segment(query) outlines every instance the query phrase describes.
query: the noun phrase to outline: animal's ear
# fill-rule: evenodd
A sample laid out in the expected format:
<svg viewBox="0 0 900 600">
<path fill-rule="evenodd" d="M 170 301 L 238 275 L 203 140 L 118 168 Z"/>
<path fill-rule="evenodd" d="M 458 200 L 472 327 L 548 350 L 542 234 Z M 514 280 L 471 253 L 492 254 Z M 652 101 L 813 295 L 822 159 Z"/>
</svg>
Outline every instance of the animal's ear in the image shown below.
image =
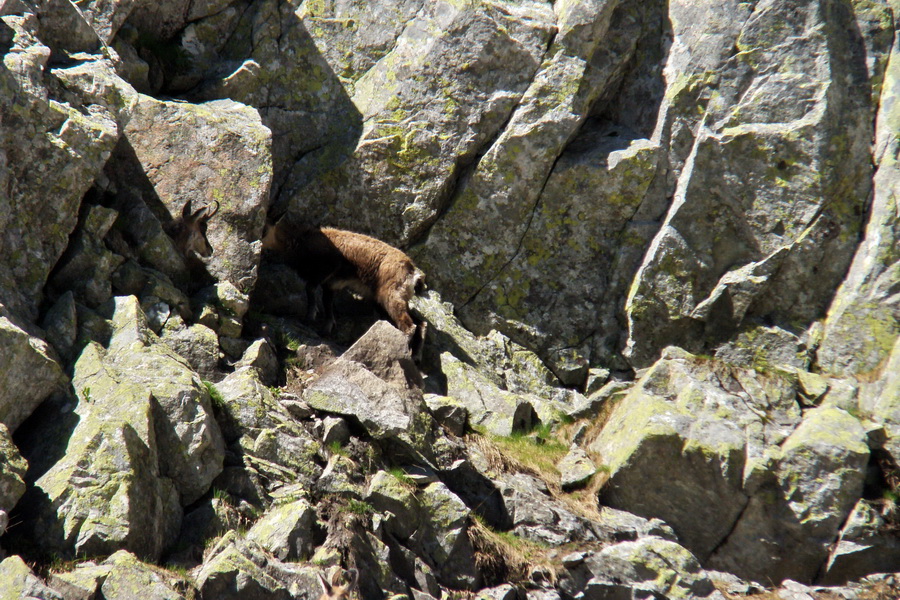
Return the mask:
<svg viewBox="0 0 900 600">
<path fill-rule="evenodd" d="M 333 573 L 331 579 L 331 586 L 333 587 L 339 585 L 341 581 L 342 577 L 342 572 L 340 569 L 336 568 Z"/>
<path fill-rule="evenodd" d="M 317 572 L 317 576 L 323 591 L 323 593 L 330 596 L 332 592 L 332 586 L 326 581 L 321 572 Z"/>
<path fill-rule="evenodd" d="M 192 202 L 190 198 L 185 204 L 182 211 L 182 217 L 186 220 L 190 218 L 191 216 L 191 204 Z"/>
</svg>

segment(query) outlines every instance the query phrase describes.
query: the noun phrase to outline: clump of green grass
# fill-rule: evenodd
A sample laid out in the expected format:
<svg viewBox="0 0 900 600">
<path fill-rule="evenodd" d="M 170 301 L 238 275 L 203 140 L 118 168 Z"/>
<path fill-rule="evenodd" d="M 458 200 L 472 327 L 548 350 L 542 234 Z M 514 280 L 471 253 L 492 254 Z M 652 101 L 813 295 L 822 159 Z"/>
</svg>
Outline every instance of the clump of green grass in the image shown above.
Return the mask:
<svg viewBox="0 0 900 600">
<path fill-rule="evenodd" d="M 225 399 L 212 382 L 204 380 L 202 383 L 206 388 L 210 396 L 213 407 L 221 411 L 225 410 L 226 404 Z"/>
<path fill-rule="evenodd" d="M 399 481 L 405 488 L 416 489 L 417 487 L 414 479 L 407 474 L 402 468 L 394 467 L 387 470 L 387 472 Z"/>
<path fill-rule="evenodd" d="M 333 441 L 328 443 L 326 447 L 330 455 L 337 455 L 349 458 L 349 453 L 347 449 L 342 446 L 341 442 L 337 441 Z"/>
<path fill-rule="evenodd" d="M 373 506 L 367 502 L 351 498 L 344 507 L 344 511 L 361 516 L 365 516 L 373 514 L 376 512 Z"/>
</svg>

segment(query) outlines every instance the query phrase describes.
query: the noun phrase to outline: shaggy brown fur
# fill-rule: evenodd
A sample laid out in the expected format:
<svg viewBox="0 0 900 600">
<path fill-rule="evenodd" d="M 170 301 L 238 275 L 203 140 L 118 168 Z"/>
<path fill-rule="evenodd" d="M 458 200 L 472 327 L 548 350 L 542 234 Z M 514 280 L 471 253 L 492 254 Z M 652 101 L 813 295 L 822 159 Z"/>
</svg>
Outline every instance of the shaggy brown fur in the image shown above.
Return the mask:
<svg viewBox="0 0 900 600">
<path fill-rule="evenodd" d="M 322 285 L 327 334 L 334 329 L 333 292 L 346 288 L 364 297 L 374 299 L 386 312 L 397 328 L 407 335 L 415 354 L 424 338 L 425 324 L 415 322 L 409 312 L 409 300 L 424 287 L 424 275 L 405 253 L 377 239 L 361 234 L 330 228 L 297 228 L 286 225 L 284 218 L 273 226 L 268 226 L 263 238 L 263 248 L 276 254 L 307 282 L 308 319 L 315 320 L 317 312 L 315 289 Z"/>
</svg>

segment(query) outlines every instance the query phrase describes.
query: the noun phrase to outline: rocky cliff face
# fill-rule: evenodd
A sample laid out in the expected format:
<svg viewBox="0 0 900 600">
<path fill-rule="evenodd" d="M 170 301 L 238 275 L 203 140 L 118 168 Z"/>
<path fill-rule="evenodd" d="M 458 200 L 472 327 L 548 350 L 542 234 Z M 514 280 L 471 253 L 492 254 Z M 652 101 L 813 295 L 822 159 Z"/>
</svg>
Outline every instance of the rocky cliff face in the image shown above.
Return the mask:
<svg viewBox="0 0 900 600">
<path fill-rule="evenodd" d="M 357 569 L 360 598 L 473 596 L 500 599 L 736 598 L 781 585 L 780 598 L 896 598 L 900 565 L 900 328 L 898 324 L 900 64 L 895 0 L 777 0 L 705 2 L 686 0 L 291 0 L 126 1 L 0 0 L 0 559 L 0 598 L 310 598 L 320 594 L 317 574 Z M 363 231 L 404 249 L 426 273 L 430 290 L 412 305 L 429 327 L 423 361 L 414 363 L 403 336 L 363 303 L 341 298 L 337 334 L 323 339 L 307 321 L 302 281 L 260 253 L 264 222 L 288 212 L 297 221 Z M 185 256 L 168 234 L 186 203 L 221 206 L 208 228 L 212 257 Z"/>
</svg>

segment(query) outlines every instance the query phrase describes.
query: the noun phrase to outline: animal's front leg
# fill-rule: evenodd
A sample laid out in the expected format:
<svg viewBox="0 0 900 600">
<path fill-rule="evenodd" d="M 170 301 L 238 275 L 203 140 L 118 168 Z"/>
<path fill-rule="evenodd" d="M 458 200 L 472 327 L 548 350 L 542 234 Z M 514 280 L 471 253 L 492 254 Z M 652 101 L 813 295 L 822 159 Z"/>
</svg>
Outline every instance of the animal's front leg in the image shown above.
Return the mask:
<svg viewBox="0 0 900 600">
<path fill-rule="evenodd" d="M 427 328 L 427 322 L 421 321 L 416 324 L 416 329 L 410 341 L 410 348 L 413 360 L 417 364 L 421 364 L 422 356 L 424 347 Z"/>
</svg>

